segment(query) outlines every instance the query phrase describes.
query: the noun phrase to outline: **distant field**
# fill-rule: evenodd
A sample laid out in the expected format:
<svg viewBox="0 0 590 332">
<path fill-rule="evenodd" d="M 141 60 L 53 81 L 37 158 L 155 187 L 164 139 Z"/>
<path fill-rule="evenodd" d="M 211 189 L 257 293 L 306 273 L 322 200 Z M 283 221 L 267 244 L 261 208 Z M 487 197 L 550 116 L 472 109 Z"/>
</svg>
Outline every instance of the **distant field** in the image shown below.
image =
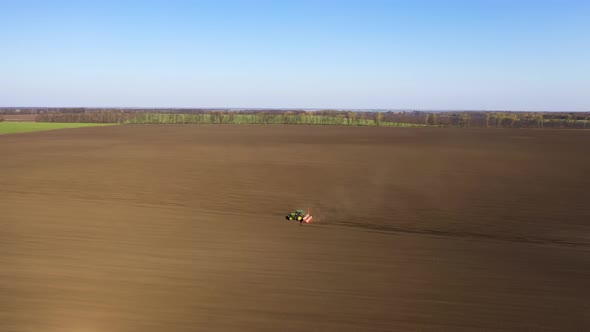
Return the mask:
<svg viewBox="0 0 590 332">
<path fill-rule="evenodd" d="M 27 132 L 38 131 L 53 130 L 58 129 L 73 128 L 86 127 L 97 126 L 112 125 L 110 124 L 86 123 L 48 123 L 26 122 L 0 122 L 0 134 L 6 134 Z"/>
</svg>

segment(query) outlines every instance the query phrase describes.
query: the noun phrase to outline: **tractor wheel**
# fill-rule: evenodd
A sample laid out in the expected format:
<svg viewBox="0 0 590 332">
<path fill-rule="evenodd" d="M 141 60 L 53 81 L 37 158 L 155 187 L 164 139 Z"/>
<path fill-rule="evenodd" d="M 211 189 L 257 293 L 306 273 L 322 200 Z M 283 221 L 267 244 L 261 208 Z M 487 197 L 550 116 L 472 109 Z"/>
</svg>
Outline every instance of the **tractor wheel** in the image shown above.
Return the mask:
<svg viewBox="0 0 590 332">
<path fill-rule="evenodd" d="M 290 216 L 289 215 L 288 220 L 292 220 L 294 219 Z"/>
</svg>

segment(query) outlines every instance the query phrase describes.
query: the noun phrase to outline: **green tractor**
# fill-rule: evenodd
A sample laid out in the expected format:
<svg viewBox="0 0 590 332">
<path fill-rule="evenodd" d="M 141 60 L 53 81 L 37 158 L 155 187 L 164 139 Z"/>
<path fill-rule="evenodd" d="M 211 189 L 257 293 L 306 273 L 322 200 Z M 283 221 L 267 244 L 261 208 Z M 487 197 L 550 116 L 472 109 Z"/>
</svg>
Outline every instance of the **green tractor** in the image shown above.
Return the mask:
<svg viewBox="0 0 590 332">
<path fill-rule="evenodd" d="M 305 215 L 302 210 L 297 210 L 294 212 L 292 212 L 286 216 L 286 219 L 289 220 L 295 220 L 301 222 L 303 219 Z"/>
</svg>

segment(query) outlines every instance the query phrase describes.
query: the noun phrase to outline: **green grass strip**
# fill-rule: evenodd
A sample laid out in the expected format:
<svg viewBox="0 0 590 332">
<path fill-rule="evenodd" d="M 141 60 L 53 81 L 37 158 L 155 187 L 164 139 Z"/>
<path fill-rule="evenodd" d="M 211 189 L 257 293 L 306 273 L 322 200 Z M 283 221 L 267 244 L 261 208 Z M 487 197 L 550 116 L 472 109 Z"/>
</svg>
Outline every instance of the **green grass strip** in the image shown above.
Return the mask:
<svg viewBox="0 0 590 332">
<path fill-rule="evenodd" d="M 114 124 L 90 123 L 53 123 L 31 122 L 0 122 L 0 134 L 7 134 L 40 131 L 61 129 L 70 128 L 90 127 L 95 126 L 99 126 L 112 125 Z"/>
</svg>

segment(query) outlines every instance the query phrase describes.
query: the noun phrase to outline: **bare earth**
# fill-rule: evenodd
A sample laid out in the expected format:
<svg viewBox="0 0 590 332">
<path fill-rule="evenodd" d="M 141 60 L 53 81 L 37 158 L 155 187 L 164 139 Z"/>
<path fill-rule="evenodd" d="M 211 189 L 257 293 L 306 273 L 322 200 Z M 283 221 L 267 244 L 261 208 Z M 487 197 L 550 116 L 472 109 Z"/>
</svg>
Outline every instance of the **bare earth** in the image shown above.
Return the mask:
<svg viewBox="0 0 590 332">
<path fill-rule="evenodd" d="M 85 128 L 0 136 L 0 331 L 250 331 L 456 331 L 460 330 L 569 331 L 590 330 L 590 131 L 437 129 L 433 128 L 341 128 L 337 127 L 144 125 Z M 289 211 L 310 206 L 320 219 L 316 224 L 300 226 L 283 218 Z"/>
</svg>

